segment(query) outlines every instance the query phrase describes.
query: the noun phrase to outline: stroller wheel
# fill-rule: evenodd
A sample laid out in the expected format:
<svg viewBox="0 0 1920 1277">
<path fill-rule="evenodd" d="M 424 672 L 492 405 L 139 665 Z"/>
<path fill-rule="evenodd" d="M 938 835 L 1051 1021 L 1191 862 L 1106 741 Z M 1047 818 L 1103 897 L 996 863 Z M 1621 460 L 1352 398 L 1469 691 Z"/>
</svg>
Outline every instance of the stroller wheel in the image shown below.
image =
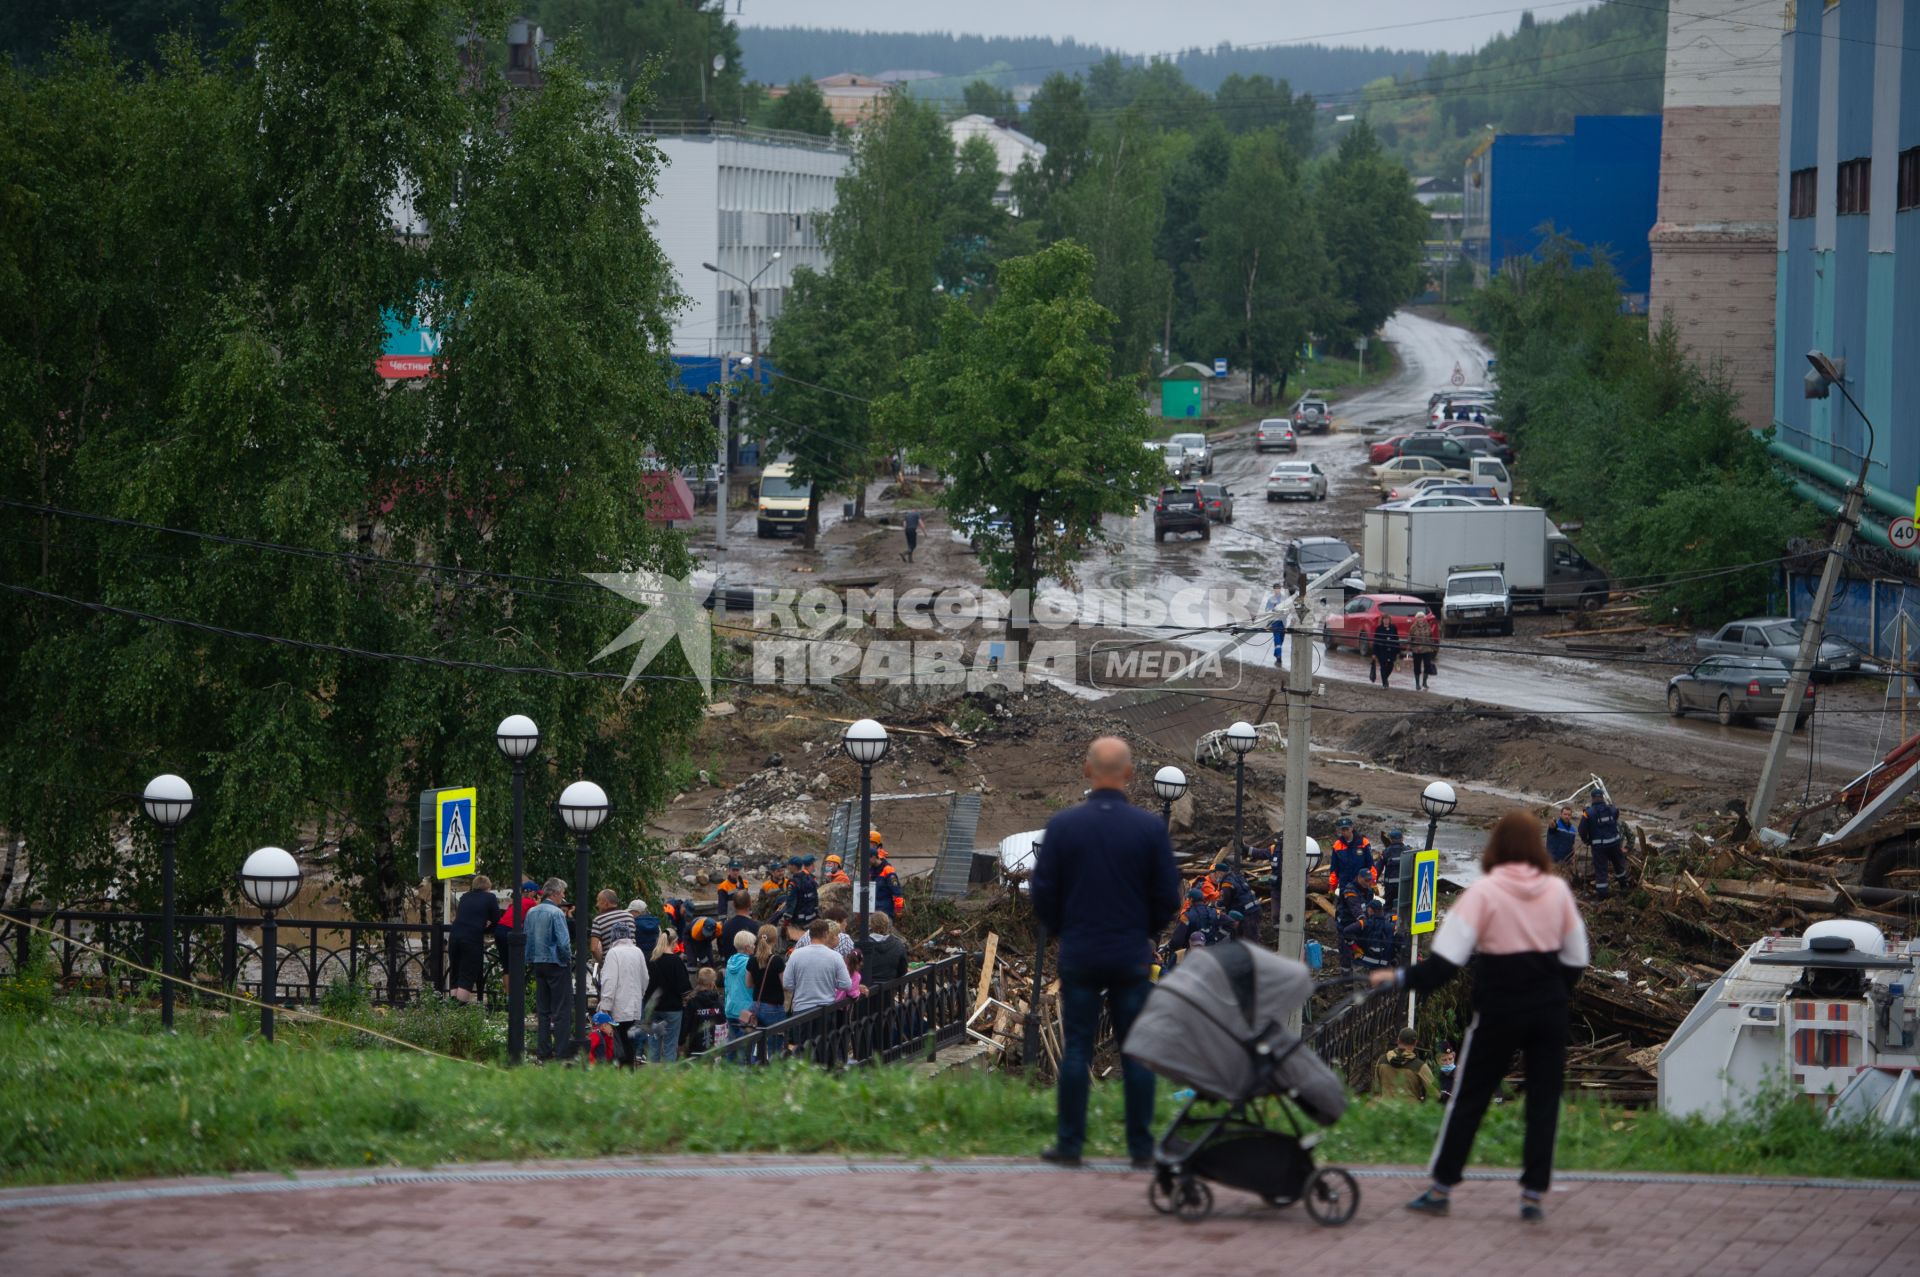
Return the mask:
<svg viewBox="0 0 1920 1277">
<path fill-rule="evenodd" d="M 1154 1176 L 1149 1185 L 1149 1202 L 1155 1211 L 1162 1214 L 1172 1214 L 1175 1209 L 1175 1198 L 1171 1176 L 1160 1172 Z"/>
<path fill-rule="evenodd" d="M 1175 1213 L 1184 1223 L 1195 1224 L 1201 1222 L 1211 1214 L 1213 1207 L 1213 1195 L 1209 1187 L 1204 1182 L 1188 1177 L 1180 1181 L 1175 1190 Z"/>
<path fill-rule="evenodd" d="M 1360 1197 L 1360 1189 L 1353 1176 L 1341 1167 L 1322 1167 L 1316 1171 L 1308 1183 L 1303 1196 L 1307 1212 L 1318 1223 L 1324 1226 L 1340 1226 L 1348 1222 L 1356 1213 Z"/>
</svg>

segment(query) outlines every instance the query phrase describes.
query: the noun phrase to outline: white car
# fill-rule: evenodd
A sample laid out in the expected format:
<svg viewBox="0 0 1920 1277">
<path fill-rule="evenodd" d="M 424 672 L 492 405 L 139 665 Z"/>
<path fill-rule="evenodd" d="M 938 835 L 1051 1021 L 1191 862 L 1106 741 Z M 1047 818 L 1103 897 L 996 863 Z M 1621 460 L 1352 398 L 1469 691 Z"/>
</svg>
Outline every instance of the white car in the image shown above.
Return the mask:
<svg viewBox="0 0 1920 1277">
<path fill-rule="evenodd" d="M 1501 565 L 1485 565 L 1457 569 L 1448 575 L 1441 610 L 1442 637 L 1451 638 L 1464 629 L 1491 630 L 1502 635 L 1511 635 L 1513 631 L 1511 596 Z"/>
<path fill-rule="evenodd" d="M 1168 442 L 1168 449 L 1180 448 L 1188 455 L 1190 467 L 1201 475 L 1211 476 L 1214 468 L 1213 451 L 1204 433 L 1180 433 L 1172 436 Z"/>
<path fill-rule="evenodd" d="M 1291 422 L 1284 418 L 1263 419 L 1257 426 L 1254 438 L 1256 453 L 1264 452 L 1270 449 L 1291 452 L 1298 452 L 1298 442 Z"/>
<path fill-rule="evenodd" d="M 1437 458 L 1423 455 L 1398 456 L 1371 468 L 1372 477 L 1383 493 L 1401 483 L 1424 477 L 1444 477 L 1454 481 L 1465 481 L 1469 476 L 1466 470 L 1449 467 Z"/>
<path fill-rule="evenodd" d="M 1284 461 L 1275 464 L 1270 471 L 1266 483 L 1266 499 L 1270 502 L 1286 498 L 1302 498 L 1315 501 L 1325 500 L 1328 494 L 1328 478 L 1316 463 L 1305 461 Z"/>
</svg>

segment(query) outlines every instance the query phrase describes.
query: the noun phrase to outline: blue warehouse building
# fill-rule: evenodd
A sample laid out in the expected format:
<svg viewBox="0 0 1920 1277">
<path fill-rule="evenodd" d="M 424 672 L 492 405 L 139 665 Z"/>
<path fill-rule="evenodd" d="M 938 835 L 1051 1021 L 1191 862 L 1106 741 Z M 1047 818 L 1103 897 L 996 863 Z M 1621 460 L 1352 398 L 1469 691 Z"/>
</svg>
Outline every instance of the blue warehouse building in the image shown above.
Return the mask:
<svg viewBox="0 0 1920 1277">
<path fill-rule="evenodd" d="M 1868 513 L 1861 536 L 1884 547 L 1888 517 L 1913 513 L 1920 482 L 1920 423 L 1914 403 L 1920 392 L 1920 0 L 1802 0 L 1783 35 L 1773 448 L 1802 493 L 1832 511 L 1840 492 L 1868 459 Z M 1810 348 L 1844 360 L 1848 387 L 1874 425 L 1874 436 L 1837 391 L 1822 401 L 1803 398 L 1802 387 Z"/>
<path fill-rule="evenodd" d="M 1546 135 L 1490 135 L 1465 163 L 1463 253 L 1481 281 L 1498 272 L 1506 259 L 1533 255 L 1548 222 L 1561 234 L 1606 253 L 1623 282 L 1623 302 L 1644 312 L 1651 278 L 1650 232 L 1657 221 L 1662 121 L 1659 115 L 1576 117 L 1573 133 Z"/>
</svg>

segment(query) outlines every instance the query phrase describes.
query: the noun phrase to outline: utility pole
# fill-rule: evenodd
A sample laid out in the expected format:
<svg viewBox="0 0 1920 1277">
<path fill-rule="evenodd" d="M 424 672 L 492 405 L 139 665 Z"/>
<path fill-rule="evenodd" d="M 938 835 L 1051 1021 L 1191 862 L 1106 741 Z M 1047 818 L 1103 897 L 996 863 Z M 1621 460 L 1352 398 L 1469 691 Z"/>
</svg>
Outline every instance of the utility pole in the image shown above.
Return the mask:
<svg viewBox="0 0 1920 1277">
<path fill-rule="evenodd" d="M 720 405 L 720 422 L 719 475 L 715 529 L 716 551 L 728 550 L 729 482 L 731 463 L 731 438 L 729 408 L 732 352 L 723 352 L 719 387 Z"/>
<path fill-rule="evenodd" d="M 1295 598 L 1295 618 L 1289 637 L 1292 644 L 1287 685 L 1287 744 L 1284 828 L 1280 886 L 1277 903 L 1277 953 L 1300 961 L 1304 957 L 1307 857 L 1307 830 L 1310 700 L 1313 693 L 1312 666 L 1314 631 L 1305 588 Z M 1302 1027 L 1302 1011 L 1297 1007 L 1289 1014 L 1288 1027 L 1297 1033 Z"/>
<path fill-rule="evenodd" d="M 1820 351 L 1810 351 L 1806 356 L 1813 369 L 1804 380 L 1806 398 L 1826 398 L 1830 387 L 1838 387 L 1846 402 L 1858 412 L 1868 432 L 1868 445 L 1857 476 L 1847 492 L 1810 614 L 1806 624 L 1749 814 L 1755 833 L 1765 830 L 1795 723 L 1824 635 L 1824 628 L 1846 550 L 1859 523 L 1865 501 L 1868 472 L 1876 445 L 1872 424 L 1845 386 L 1844 360 L 1834 361 Z"/>
</svg>

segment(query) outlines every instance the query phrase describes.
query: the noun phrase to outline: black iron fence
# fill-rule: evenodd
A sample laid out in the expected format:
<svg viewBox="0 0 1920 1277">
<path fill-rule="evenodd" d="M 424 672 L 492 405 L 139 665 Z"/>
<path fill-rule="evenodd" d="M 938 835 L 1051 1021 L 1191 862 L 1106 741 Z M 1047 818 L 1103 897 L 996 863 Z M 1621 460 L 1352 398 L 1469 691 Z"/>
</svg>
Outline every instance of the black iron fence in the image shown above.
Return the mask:
<svg viewBox="0 0 1920 1277">
<path fill-rule="evenodd" d="M 1364 1092 L 1370 1088 L 1373 1066 L 1395 1042 L 1398 1033 L 1407 1023 L 1407 993 L 1403 990 L 1385 987 L 1372 990 L 1359 999 L 1341 1004 L 1327 1018 L 1307 1026 L 1304 1033 L 1307 1045 L 1340 1073 L 1351 1089 Z"/>
<path fill-rule="evenodd" d="M 816 1008 L 713 1047 L 699 1057 L 710 1061 L 749 1064 L 784 1058 L 805 1060 L 824 1067 L 873 1062 L 893 1062 L 921 1052 L 930 1060 L 941 1047 L 961 1040 L 969 1008 L 968 955 L 961 954 L 915 969 L 900 979 L 871 987 L 861 997 Z"/>
<path fill-rule="evenodd" d="M 402 1006 L 431 990 L 445 991 L 446 924 L 279 918 L 277 922 L 276 994 L 282 1003 L 315 1003 L 339 985 L 377 1004 Z M 110 958 L 125 959 L 156 970 L 160 969 L 161 914 L 108 911 L 62 911 L 16 908 L 0 913 L 0 976 L 26 965 L 37 939 L 46 939 L 59 985 L 69 990 L 126 995 L 153 978 Z M 260 918 L 179 914 L 176 918 L 175 974 L 207 989 L 261 996 Z M 500 974 L 495 946 L 488 944 L 483 984 L 489 1006 L 499 1000 Z M 56 934 L 48 938 L 14 920 L 23 919 Z"/>
</svg>

